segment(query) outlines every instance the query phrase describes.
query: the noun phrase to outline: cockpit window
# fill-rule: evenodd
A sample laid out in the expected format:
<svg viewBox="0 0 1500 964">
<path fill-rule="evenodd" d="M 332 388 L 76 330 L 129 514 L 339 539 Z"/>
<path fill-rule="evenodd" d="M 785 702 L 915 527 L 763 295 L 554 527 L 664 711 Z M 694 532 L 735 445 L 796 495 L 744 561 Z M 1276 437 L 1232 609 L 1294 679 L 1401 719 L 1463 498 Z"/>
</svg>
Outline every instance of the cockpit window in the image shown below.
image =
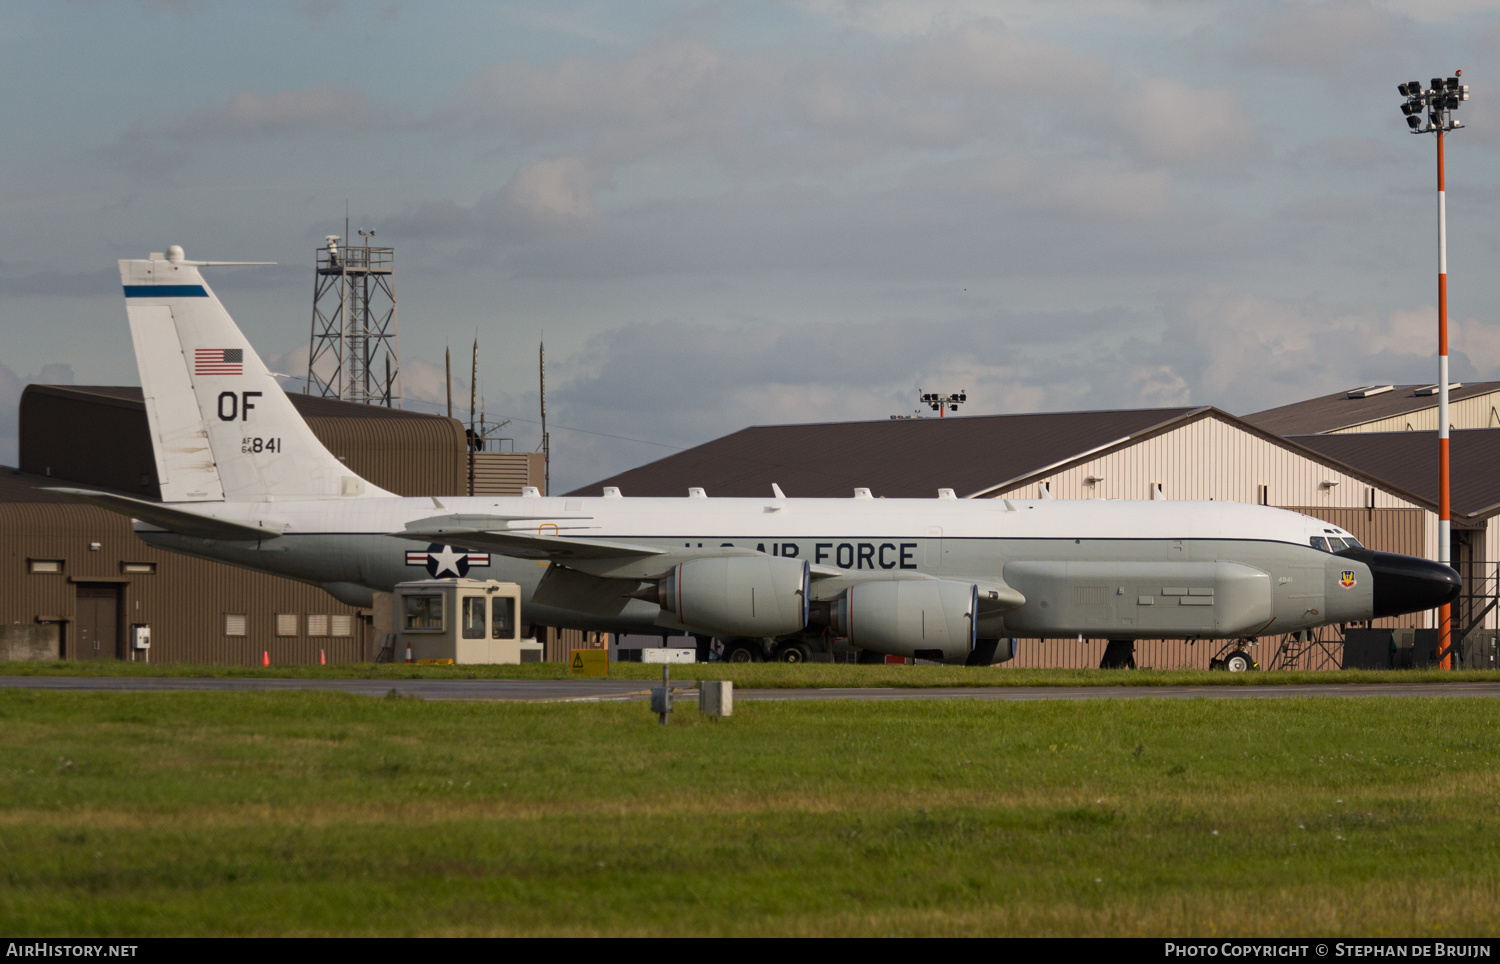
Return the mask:
<svg viewBox="0 0 1500 964">
<path fill-rule="evenodd" d="M 1328 537 L 1329 551 L 1334 552 L 1339 552 L 1346 548 L 1344 540 L 1336 537 Z"/>
<path fill-rule="evenodd" d="M 1316 549 L 1322 551 L 1328 551 L 1327 540 L 1321 536 L 1312 536 L 1309 541 L 1311 546 Z"/>
<path fill-rule="evenodd" d="M 1352 537 L 1346 537 L 1345 541 L 1348 548 L 1364 548 L 1361 543 Z"/>
</svg>

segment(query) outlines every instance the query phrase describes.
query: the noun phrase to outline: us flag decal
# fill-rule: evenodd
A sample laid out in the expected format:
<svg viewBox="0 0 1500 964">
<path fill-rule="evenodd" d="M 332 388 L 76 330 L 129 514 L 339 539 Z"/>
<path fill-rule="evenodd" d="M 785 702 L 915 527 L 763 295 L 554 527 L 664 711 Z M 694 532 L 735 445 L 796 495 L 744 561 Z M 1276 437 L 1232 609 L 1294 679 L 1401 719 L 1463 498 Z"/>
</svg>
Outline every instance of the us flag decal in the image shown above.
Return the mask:
<svg viewBox="0 0 1500 964">
<path fill-rule="evenodd" d="M 243 366 L 243 349 L 201 349 L 195 349 L 194 370 L 195 375 L 241 375 Z"/>
</svg>

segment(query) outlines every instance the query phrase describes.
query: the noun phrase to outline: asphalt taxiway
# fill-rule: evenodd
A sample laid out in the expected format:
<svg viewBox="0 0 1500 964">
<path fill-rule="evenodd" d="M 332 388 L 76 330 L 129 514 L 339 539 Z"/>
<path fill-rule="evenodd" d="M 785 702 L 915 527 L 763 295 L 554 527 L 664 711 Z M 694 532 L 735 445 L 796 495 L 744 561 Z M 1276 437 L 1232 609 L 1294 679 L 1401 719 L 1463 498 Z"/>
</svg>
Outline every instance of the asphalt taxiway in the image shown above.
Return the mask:
<svg viewBox="0 0 1500 964">
<path fill-rule="evenodd" d="M 93 692 L 274 692 L 333 691 L 378 697 L 392 694 L 423 699 L 516 702 L 591 702 L 644 700 L 654 683 L 637 680 L 497 680 L 410 679 L 406 680 L 273 678 L 0 676 L 0 688 Z M 1448 683 L 1184 685 L 1180 686 L 931 687 L 812 688 L 780 689 L 735 688 L 738 701 L 796 701 L 841 699 L 871 701 L 955 699 L 1006 701 L 1121 699 L 1268 699 L 1302 697 L 1500 697 L 1500 682 L 1458 682 Z M 672 681 L 678 698 L 696 698 L 695 681 Z"/>
</svg>

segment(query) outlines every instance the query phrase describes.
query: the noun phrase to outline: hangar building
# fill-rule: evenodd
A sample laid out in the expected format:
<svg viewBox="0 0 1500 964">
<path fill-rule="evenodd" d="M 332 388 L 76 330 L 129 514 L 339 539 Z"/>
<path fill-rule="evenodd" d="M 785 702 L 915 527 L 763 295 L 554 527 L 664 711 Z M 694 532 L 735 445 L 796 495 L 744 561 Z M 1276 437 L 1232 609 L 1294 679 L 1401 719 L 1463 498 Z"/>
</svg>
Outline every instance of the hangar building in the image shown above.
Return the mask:
<svg viewBox="0 0 1500 964">
<path fill-rule="evenodd" d="M 1436 432 L 1438 400 L 1436 385 L 1387 385 L 1363 386 L 1270 409 L 1245 416 L 1245 421 L 1273 433 L 1288 436 L 1416 431 Z M 1450 429 L 1500 428 L 1500 382 L 1463 384 L 1450 382 Z"/>
<path fill-rule="evenodd" d="M 689 486 L 703 487 L 709 496 L 760 496 L 775 482 L 791 497 L 840 497 L 866 486 L 878 497 L 935 497 L 940 487 L 973 498 L 1144 499 L 1229 500 L 1288 508 L 1340 525 L 1372 548 L 1436 558 L 1436 473 L 1429 483 L 1421 466 L 1435 462 L 1435 433 L 1418 431 L 1287 437 L 1212 407 L 1031 414 L 752 427 L 599 482 L 570 494 L 598 495 L 604 486 L 617 486 L 625 496 L 685 495 Z M 1454 448 L 1456 492 L 1455 544 L 1481 594 L 1494 595 L 1493 562 L 1500 554 L 1490 518 L 1500 512 L 1500 474 L 1487 466 L 1500 464 L 1500 429 L 1456 433 Z M 1018 665 L 1097 665 L 1104 640 L 1022 647 Z M 1162 666 L 1207 665 L 1210 648 L 1164 641 L 1138 645 L 1142 664 Z M 1317 651 L 1283 639 L 1282 665 L 1321 665 Z M 1323 419 L 1330 430 L 1392 417 L 1383 410 L 1370 419 Z M 1416 614 L 1383 623 L 1407 627 L 1427 624 L 1431 614 Z M 1459 614 L 1480 610 L 1483 601 L 1468 597 Z M 1273 658 L 1264 645 L 1257 659 L 1269 666 Z M 1493 610 L 1486 625 L 1497 625 Z"/>
<path fill-rule="evenodd" d="M 152 661 L 251 665 L 267 654 L 276 664 L 356 661 L 370 658 L 376 637 L 375 613 L 342 603 L 317 587 L 154 549 L 135 537 L 126 518 L 43 490 L 48 486 L 73 485 L 106 489 L 139 498 L 156 499 L 159 493 L 144 405 L 139 387 L 31 386 L 24 391 L 20 408 L 20 468 L 0 470 L 0 659 L 147 658 L 127 647 L 132 625 L 150 625 Z M 461 423 L 449 418 L 301 395 L 289 396 L 314 433 L 340 459 L 373 483 L 403 495 L 457 495 L 469 492 L 467 440 Z M 542 473 L 539 454 L 476 453 L 479 494 L 519 494 L 522 485 L 538 484 Z"/>
</svg>

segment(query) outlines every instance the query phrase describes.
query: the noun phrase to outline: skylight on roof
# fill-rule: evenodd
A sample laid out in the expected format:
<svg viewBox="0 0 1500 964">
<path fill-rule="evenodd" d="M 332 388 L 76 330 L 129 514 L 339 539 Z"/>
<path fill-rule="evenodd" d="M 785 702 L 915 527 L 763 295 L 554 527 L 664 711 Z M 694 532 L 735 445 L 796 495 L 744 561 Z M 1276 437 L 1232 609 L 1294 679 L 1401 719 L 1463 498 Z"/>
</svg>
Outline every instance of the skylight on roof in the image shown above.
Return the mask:
<svg viewBox="0 0 1500 964">
<path fill-rule="evenodd" d="M 1354 389 L 1348 391 L 1346 397 L 1350 399 L 1357 399 L 1370 397 L 1392 391 L 1394 386 L 1390 384 L 1378 385 L 1365 386 Z"/>
<path fill-rule="evenodd" d="M 1433 384 L 1418 388 L 1412 393 L 1416 396 L 1430 396 L 1437 395 L 1439 391 L 1439 385 Z M 1453 382 L 1448 385 L 1450 390 L 1462 387 L 1462 382 Z"/>
</svg>

